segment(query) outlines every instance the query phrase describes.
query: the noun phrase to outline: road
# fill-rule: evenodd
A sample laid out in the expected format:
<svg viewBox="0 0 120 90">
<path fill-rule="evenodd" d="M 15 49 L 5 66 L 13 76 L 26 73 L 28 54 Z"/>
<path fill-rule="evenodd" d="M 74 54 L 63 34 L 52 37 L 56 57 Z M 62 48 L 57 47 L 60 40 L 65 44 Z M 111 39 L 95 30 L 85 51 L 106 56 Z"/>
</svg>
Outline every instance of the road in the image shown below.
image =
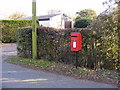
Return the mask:
<svg viewBox="0 0 120 90">
<path fill-rule="evenodd" d="M 27 68 L 17 65 L 12 64 L 5 62 L 5 60 L 11 57 L 17 56 L 16 55 L 16 44 L 9 44 L 7 45 L 3 45 L 2 48 L 2 88 L 115 88 L 117 87 L 113 86 L 107 84 L 99 83 L 91 81 L 85 80 L 78 80 L 74 78 L 66 76 L 58 75 L 52 73 L 44 72 L 39 70 L 35 70 Z"/>
</svg>

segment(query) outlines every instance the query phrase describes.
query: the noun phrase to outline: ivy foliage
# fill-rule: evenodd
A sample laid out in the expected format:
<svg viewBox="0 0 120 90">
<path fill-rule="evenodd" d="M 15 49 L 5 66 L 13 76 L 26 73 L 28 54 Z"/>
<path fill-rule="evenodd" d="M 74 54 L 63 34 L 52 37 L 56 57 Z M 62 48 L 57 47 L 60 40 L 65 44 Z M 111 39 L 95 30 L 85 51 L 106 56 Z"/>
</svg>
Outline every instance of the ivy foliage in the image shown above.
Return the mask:
<svg viewBox="0 0 120 90">
<path fill-rule="evenodd" d="M 95 20 L 91 26 L 90 26 L 95 33 L 96 33 L 95 37 L 99 39 L 97 39 L 95 40 L 96 50 L 100 52 L 99 53 L 98 55 L 102 57 L 104 56 L 104 59 L 102 60 L 101 58 L 102 62 L 104 60 L 105 64 L 104 62 L 104 67 L 108 67 L 112 69 L 113 68 L 119 70 L 120 66 L 119 68 L 119 62 L 118 64 L 119 58 L 119 46 L 118 48 L 119 44 L 118 46 L 119 42 L 119 38 L 118 33 L 119 29 L 118 27 L 120 23 L 119 21 L 118 23 L 118 8 L 116 8 L 111 11 L 113 12 L 107 12 L 107 15 L 106 13 L 102 14 Z"/>
</svg>

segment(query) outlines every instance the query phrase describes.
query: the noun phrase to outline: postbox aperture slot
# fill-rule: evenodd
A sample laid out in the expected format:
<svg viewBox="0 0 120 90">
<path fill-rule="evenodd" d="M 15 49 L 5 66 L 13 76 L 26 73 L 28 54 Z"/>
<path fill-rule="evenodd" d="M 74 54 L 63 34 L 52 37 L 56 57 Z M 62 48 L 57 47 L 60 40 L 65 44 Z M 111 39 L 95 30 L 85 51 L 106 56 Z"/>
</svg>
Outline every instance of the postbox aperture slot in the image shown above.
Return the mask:
<svg viewBox="0 0 120 90">
<path fill-rule="evenodd" d="M 76 36 L 70 36 L 73 37 L 78 37 Z"/>
</svg>

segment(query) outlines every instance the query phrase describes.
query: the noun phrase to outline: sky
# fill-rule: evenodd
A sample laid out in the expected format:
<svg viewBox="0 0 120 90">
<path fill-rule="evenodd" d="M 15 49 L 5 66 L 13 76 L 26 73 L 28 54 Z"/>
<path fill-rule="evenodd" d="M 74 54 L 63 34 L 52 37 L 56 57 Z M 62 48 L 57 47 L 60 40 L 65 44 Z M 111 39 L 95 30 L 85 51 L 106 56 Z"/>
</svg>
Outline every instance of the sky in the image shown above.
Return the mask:
<svg viewBox="0 0 120 90">
<path fill-rule="evenodd" d="M 50 10 L 60 10 L 71 15 L 73 15 L 78 11 L 85 9 L 91 9 L 96 11 L 97 13 L 98 14 L 103 11 L 105 10 L 105 8 L 102 4 L 102 2 L 107 1 L 105 0 L 36 0 L 37 6 L 36 11 L 37 9 L 37 16 L 42 15 L 48 14 L 46 13 Z M 32 16 L 32 0 L 0 0 L 0 19 L 5 19 L 7 18 L 11 15 L 16 12 L 23 13 L 27 16 Z"/>
</svg>

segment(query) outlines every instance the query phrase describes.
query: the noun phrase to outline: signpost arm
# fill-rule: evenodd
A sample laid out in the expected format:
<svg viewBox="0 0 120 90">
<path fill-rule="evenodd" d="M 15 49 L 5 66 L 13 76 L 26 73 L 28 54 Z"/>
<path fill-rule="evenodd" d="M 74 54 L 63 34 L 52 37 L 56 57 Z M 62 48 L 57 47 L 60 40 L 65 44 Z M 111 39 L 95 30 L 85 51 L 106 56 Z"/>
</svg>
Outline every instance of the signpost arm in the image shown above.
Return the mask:
<svg viewBox="0 0 120 90">
<path fill-rule="evenodd" d="M 33 59 L 37 58 L 37 38 L 36 35 L 37 37 L 36 32 L 36 0 L 32 0 L 32 57 Z"/>
</svg>

